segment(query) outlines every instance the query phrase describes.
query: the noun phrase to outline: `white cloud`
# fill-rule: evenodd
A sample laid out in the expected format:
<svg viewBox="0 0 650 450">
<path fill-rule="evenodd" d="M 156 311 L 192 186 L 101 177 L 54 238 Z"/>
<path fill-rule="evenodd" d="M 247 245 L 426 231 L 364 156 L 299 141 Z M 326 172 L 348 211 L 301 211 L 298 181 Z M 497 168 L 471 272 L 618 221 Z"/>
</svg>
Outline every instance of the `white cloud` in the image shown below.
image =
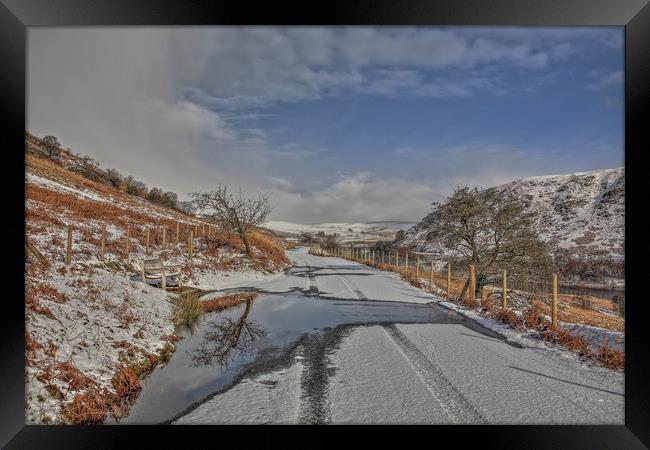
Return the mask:
<svg viewBox="0 0 650 450">
<path fill-rule="evenodd" d="M 241 27 L 210 29 L 182 29 L 174 33 L 172 48 L 184 52 L 179 58 L 187 69 L 180 79 L 184 85 L 202 88 L 186 91 L 194 101 L 221 108 L 256 107 L 279 101 L 297 101 L 350 92 L 377 95 L 401 95 L 405 90 L 412 95 L 435 96 L 467 96 L 487 85 L 492 93 L 501 93 L 503 89 L 494 87 L 495 81 L 479 71 L 483 67 L 493 65 L 534 70 L 564 59 L 572 53 L 572 47 L 565 42 L 535 38 L 527 34 L 475 33 L 450 29 L 392 27 L 278 28 Z M 192 62 L 183 54 L 188 47 L 192 48 Z M 425 79 L 424 73 L 439 74 L 431 79 Z M 452 69 L 464 69 L 451 74 L 444 72 Z"/>
<path fill-rule="evenodd" d="M 622 86 L 624 81 L 624 72 L 621 70 L 614 71 L 599 71 L 592 73 L 592 77 L 595 78 L 593 82 L 589 84 L 589 88 L 595 90 L 600 90 L 608 88 L 614 86 Z"/>
<path fill-rule="evenodd" d="M 273 201 L 277 206 L 273 213 L 273 217 L 307 223 L 331 221 L 360 221 L 401 220 L 419 220 L 428 210 L 432 201 L 441 194 L 432 187 L 421 183 L 400 178 L 376 178 L 365 172 L 360 172 L 350 176 L 343 177 L 334 183 L 320 190 L 308 193 L 302 193 L 279 189 L 273 193 Z"/>
</svg>

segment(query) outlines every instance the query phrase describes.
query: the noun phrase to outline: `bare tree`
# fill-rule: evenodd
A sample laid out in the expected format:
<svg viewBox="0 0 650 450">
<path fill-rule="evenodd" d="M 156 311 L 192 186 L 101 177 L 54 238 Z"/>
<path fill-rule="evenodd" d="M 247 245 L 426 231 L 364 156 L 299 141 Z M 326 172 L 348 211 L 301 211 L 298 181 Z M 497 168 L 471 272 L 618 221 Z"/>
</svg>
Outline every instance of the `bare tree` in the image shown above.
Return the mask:
<svg viewBox="0 0 650 450">
<path fill-rule="evenodd" d="M 492 188 L 480 190 L 478 188 L 458 187 L 444 204 L 434 204 L 435 210 L 425 219 L 429 226 L 428 241 L 434 244 L 435 250 L 448 259 L 467 265 L 474 265 L 478 276 L 501 269 L 507 269 L 513 276 L 522 275 L 546 275 L 550 268 L 550 256 L 545 245 L 539 238 L 533 228 L 533 215 L 525 210 L 523 203 L 514 196 L 500 192 Z"/>
<path fill-rule="evenodd" d="M 55 136 L 47 135 L 42 140 L 45 145 L 45 150 L 51 159 L 58 159 L 60 154 L 60 144 Z"/>
<path fill-rule="evenodd" d="M 266 329 L 253 321 L 247 320 L 252 307 L 253 299 L 247 299 L 245 309 L 241 317 L 236 320 L 226 317 L 221 317 L 207 324 L 208 328 L 199 347 L 194 351 L 192 358 L 196 366 L 218 364 L 225 367 L 230 360 L 239 355 L 243 355 L 250 351 L 252 343 L 259 338 L 264 337 L 267 333 Z"/>
<path fill-rule="evenodd" d="M 336 233 L 330 235 L 322 233 L 324 234 L 318 236 L 321 247 L 330 249 L 334 248 L 338 248 L 340 244 L 340 236 Z"/>
<path fill-rule="evenodd" d="M 194 215 L 196 211 L 194 206 L 192 202 L 190 201 L 178 201 L 177 204 L 176 208 L 180 211 L 190 215 Z"/>
<path fill-rule="evenodd" d="M 236 233 L 244 243 L 246 254 L 249 257 L 253 256 L 251 250 L 247 235 L 252 228 L 265 222 L 272 209 L 270 202 L 270 194 L 260 194 L 255 198 L 245 198 L 240 188 L 237 195 L 230 194 L 226 185 L 219 185 L 216 190 L 205 192 L 197 192 L 191 193 L 192 201 L 197 210 L 221 223 L 223 227 Z"/>
</svg>

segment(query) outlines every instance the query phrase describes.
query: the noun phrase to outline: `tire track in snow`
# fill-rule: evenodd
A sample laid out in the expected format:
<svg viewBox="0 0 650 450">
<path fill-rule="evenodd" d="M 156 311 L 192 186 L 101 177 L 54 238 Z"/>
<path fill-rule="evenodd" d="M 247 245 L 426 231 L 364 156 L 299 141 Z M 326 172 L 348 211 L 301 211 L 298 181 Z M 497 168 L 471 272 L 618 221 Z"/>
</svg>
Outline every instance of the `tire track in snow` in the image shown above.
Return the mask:
<svg viewBox="0 0 650 450">
<path fill-rule="evenodd" d="M 337 276 L 350 291 L 357 296 L 358 300 L 368 300 L 367 296 L 356 286 L 351 282 L 344 277 L 345 276 L 338 275 Z"/>
<path fill-rule="evenodd" d="M 316 278 L 314 272 L 313 268 L 310 267 L 310 270 L 308 271 L 309 287 L 309 292 L 313 294 L 318 295 L 319 291 Z"/>
<path fill-rule="evenodd" d="M 488 422 L 461 393 L 449 381 L 438 366 L 430 360 L 393 324 L 385 324 L 384 328 L 391 340 L 414 370 L 427 389 L 453 422 L 458 423 L 484 424 Z"/>
</svg>

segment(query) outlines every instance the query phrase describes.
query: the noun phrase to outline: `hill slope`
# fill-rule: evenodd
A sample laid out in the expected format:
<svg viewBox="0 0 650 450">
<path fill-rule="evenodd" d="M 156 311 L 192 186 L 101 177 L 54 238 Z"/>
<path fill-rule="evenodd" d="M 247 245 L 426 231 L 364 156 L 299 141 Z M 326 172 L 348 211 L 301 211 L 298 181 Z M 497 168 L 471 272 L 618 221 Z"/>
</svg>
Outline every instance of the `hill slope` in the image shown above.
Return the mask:
<svg viewBox="0 0 650 450">
<path fill-rule="evenodd" d="M 587 257 L 600 253 L 616 258 L 624 258 L 625 173 L 623 167 L 613 169 L 601 170 L 563 175 L 541 176 L 526 178 L 495 187 L 499 191 L 512 193 L 523 201 L 527 209 L 536 215 L 535 226 L 541 238 L 553 247 L 559 247 L 572 250 L 576 256 Z M 398 243 L 400 247 L 414 247 L 421 251 L 431 250 L 425 238 L 433 217 L 430 213 L 419 223 L 407 231 L 404 239 Z"/>
<path fill-rule="evenodd" d="M 84 161 L 66 152 L 58 163 L 45 158 L 28 138 L 26 156 L 26 239 L 43 258 L 26 251 L 25 271 L 26 369 L 26 418 L 28 423 L 97 423 L 125 416 L 140 387 L 138 378 L 166 359 L 173 350 L 176 306 L 171 302 L 169 293 L 141 281 L 139 262 L 146 256 L 160 256 L 166 265 L 181 265 L 183 287 L 214 289 L 219 277 L 234 275 L 251 278 L 286 268 L 288 261 L 279 241 L 269 233 L 259 229 L 249 235 L 254 258 L 245 258 L 242 240 L 217 225 L 129 194 L 101 178 L 102 171 L 97 169 L 97 182 L 81 174 L 93 168 L 83 167 Z M 66 265 L 68 226 L 72 227 L 72 261 Z M 194 255 L 190 265 L 186 254 L 191 230 L 194 234 Z M 101 254 L 102 235 L 105 243 L 103 258 Z M 81 167 L 82 171 L 71 171 L 72 167 Z"/>
</svg>

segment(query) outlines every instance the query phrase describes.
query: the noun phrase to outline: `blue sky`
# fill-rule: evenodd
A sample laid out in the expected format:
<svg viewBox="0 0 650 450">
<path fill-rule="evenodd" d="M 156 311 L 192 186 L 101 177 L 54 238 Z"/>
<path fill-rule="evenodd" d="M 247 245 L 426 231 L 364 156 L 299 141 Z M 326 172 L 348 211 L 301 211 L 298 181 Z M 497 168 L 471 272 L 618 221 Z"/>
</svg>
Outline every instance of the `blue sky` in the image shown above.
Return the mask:
<svg viewBox="0 0 650 450">
<path fill-rule="evenodd" d="M 456 185 L 494 185 L 527 176 L 592 170 L 623 166 L 623 28 L 520 28 L 436 27 L 210 28 L 30 29 L 28 39 L 28 129 L 38 135 L 56 134 L 65 145 L 155 185 L 184 194 L 222 182 L 251 192 L 271 191 L 274 204 L 273 219 L 303 222 L 399 220 L 418 220 L 428 212 L 431 202 L 443 199 Z"/>
</svg>

